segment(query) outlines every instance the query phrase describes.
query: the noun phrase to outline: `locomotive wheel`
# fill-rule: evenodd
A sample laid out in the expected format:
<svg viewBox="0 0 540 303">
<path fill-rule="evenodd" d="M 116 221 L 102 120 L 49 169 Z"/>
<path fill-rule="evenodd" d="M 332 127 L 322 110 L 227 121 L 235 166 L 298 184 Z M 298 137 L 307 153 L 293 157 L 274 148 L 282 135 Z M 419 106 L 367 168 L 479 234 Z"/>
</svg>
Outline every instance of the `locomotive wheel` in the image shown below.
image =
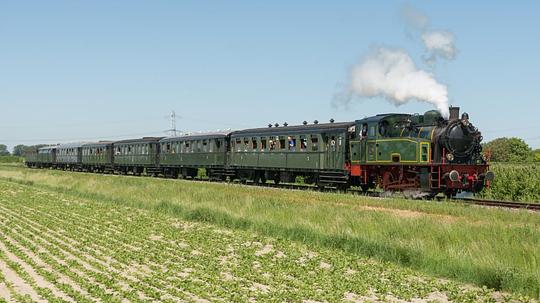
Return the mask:
<svg viewBox="0 0 540 303">
<path fill-rule="evenodd" d="M 360 185 L 360 186 L 363 192 L 367 192 L 370 188 L 369 184 L 364 184 Z"/>
<path fill-rule="evenodd" d="M 388 171 L 383 174 L 382 186 L 384 190 L 388 190 L 390 184 L 394 183 L 395 181 L 394 175 L 389 171 Z"/>
<path fill-rule="evenodd" d="M 447 199 L 451 199 L 455 197 L 457 193 L 457 191 L 455 190 L 450 190 L 452 189 L 448 190 L 445 192 L 445 196 L 446 194 Z"/>
</svg>

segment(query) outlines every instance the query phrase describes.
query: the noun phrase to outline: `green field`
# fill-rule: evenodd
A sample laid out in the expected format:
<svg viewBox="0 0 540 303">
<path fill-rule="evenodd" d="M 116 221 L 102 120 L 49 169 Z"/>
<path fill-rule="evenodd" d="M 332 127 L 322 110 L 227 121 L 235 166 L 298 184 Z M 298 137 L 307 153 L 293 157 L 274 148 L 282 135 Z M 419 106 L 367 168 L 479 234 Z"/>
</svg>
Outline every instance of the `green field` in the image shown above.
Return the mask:
<svg viewBox="0 0 540 303">
<path fill-rule="evenodd" d="M 476 302 L 486 296 L 491 298 L 494 293 L 455 283 L 470 283 L 508 292 L 538 297 L 540 281 L 540 214 L 536 213 L 485 208 L 452 203 L 373 199 L 343 194 L 280 190 L 227 184 L 77 173 L 45 170 L 33 170 L 10 166 L 0 166 L 2 202 L 0 206 L 13 212 L 29 210 L 24 216 L 33 216 L 28 222 L 47 219 L 42 214 L 56 215 L 66 219 L 57 223 L 65 238 L 58 245 L 78 241 L 84 257 L 85 244 L 90 245 L 86 254 L 101 250 L 103 260 L 118 260 L 120 272 L 135 259 L 141 264 L 157 265 L 148 271 L 159 277 L 140 279 L 145 283 L 161 283 L 158 278 L 169 280 L 168 274 L 157 269 L 170 266 L 181 266 L 196 269 L 201 284 L 179 280 L 181 293 L 168 295 L 182 296 L 186 292 L 213 301 L 245 301 L 254 296 L 259 301 L 297 301 L 308 300 L 336 302 L 347 296 L 381 296 L 386 293 L 407 300 L 440 292 L 453 301 Z M 195 249 L 210 259 L 192 260 L 182 253 L 176 257 L 168 248 L 157 249 L 167 257 L 154 253 L 154 238 L 170 244 L 179 241 L 188 243 L 189 250 Z M 232 247 L 240 264 L 222 273 L 210 260 Z M 169 230 L 172 221 L 199 227 L 185 233 Z M 83 283 L 104 283 L 123 296 L 121 286 L 108 285 L 104 277 L 99 275 Z M 133 251 L 114 247 L 119 242 L 135 243 L 141 249 Z M 239 277 L 244 283 L 222 284 L 221 275 Z M 55 220 L 38 223 L 51 229 Z M 350 282 L 346 272 L 360 273 Z M 100 270 L 113 270 L 96 260 Z M 444 282 L 430 277 L 443 277 L 457 282 Z M 309 251 L 318 257 L 310 264 Z M 224 235 L 212 236 L 213 230 L 220 230 Z M 167 258 L 179 258 L 183 262 L 170 262 Z M 277 253 L 287 256 L 286 260 L 276 257 Z M 156 259 L 150 262 L 139 254 Z M 497 300 L 504 300 L 504 296 L 496 294 Z M 257 268 L 262 271 L 253 271 L 254 260 Z M 172 271 L 182 276 L 179 268 Z M 49 233 L 49 242 L 56 239 Z M 27 227 L 21 226 L 21 235 Z"/>
</svg>

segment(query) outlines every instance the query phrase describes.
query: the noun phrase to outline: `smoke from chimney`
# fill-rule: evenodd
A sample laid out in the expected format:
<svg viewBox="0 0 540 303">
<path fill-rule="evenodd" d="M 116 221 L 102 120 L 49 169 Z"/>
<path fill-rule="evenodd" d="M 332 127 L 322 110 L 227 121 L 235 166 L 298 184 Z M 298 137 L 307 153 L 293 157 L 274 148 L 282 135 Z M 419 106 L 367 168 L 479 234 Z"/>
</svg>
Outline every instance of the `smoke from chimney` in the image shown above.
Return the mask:
<svg viewBox="0 0 540 303">
<path fill-rule="evenodd" d="M 380 47 L 374 50 L 357 65 L 352 70 L 350 77 L 350 92 L 361 97 L 372 97 L 381 96 L 390 102 L 397 106 L 404 104 L 412 100 L 417 100 L 433 104 L 441 113 L 443 117 L 448 118 L 448 96 L 447 87 L 437 82 L 432 74 L 423 70 L 418 69 L 411 58 L 405 51 Z"/>
<path fill-rule="evenodd" d="M 448 92 L 447 86 L 438 82 L 432 72 L 418 68 L 408 53 L 404 50 L 379 47 L 374 49 L 356 65 L 352 68 L 347 86 L 335 95 L 334 105 L 344 104 L 348 106 L 354 96 L 363 97 L 383 97 L 394 105 L 398 106 L 414 100 L 430 103 L 434 105 L 445 119 L 449 119 Z M 402 7 L 401 14 L 409 28 L 413 29 L 422 42 L 427 54 L 423 58 L 429 67 L 433 67 L 438 58 L 452 61 L 456 56 L 458 51 L 455 45 L 455 36 L 449 31 L 431 30 L 430 18 L 410 5 Z"/>
<path fill-rule="evenodd" d="M 454 60 L 457 55 L 458 51 L 455 45 L 455 35 L 449 31 L 431 29 L 430 23 L 430 18 L 410 5 L 404 5 L 401 10 L 401 16 L 408 28 L 413 29 L 413 31 L 420 34 L 420 37 L 427 54 L 424 58 L 425 61 L 430 64 L 434 64 L 438 58 L 449 60 Z"/>
</svg>

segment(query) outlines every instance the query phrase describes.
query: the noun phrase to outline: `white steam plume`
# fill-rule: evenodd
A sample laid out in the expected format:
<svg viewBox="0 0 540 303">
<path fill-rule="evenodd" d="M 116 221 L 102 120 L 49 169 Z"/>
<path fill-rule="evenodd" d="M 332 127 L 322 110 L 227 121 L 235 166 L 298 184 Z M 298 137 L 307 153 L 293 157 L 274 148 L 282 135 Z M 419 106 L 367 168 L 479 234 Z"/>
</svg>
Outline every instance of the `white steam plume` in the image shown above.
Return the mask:
<svg viewBox="0 0 540 303">
<path fill-rule="evenodd" d="M 411 28 L 420 33 L 421 39 L 427 54 L 424 58 L 425 62 L 432 64 L 436 62 L 437 58 L 441 58 L 447 60 L 454 60 L 458 52 L 455 43 L 455 36 L 452 32 L 439 30 L 434 30 L 430 28 L 430 18 L 410 5 L 405 5 L 401 10 L 401 15 L 408 27 Z"/>
<path fill-rule="evenodd" d="M 362 97 L 372 97 L 381 96 L 397 106 L 404 104 L 412 100 L 418 100 L 434 104 L 445 119 L 449 116 L 447 87 L 437 82 L 431 73 L 418 69 L 409 55 L 405 51 L 385 48 L 378 48 L 352 69 L 350 84 L 350 92 Z"/>
<path fill-rule="evenodd" d="M 454 35 L 450 32 L 446 31 L 429 31 L 422 34 L 422 40 L 426 49 L 430 55 L 427 59 L 428 62 L 432 62 L 436 60 L 437 56 L 448 60 L 452 60 L 456 57 L 457 51 L 455 44 L 455 39 Z"/>
<path fill-rule="evenodd" d="M 412 28 L 419 31 L 425 31 L 429 27 L 430 23 L 430 18 L 426 15 L 410 5 L 404 5 L 400 12 L 401 16 L 407 25 Z"/>
</svg>

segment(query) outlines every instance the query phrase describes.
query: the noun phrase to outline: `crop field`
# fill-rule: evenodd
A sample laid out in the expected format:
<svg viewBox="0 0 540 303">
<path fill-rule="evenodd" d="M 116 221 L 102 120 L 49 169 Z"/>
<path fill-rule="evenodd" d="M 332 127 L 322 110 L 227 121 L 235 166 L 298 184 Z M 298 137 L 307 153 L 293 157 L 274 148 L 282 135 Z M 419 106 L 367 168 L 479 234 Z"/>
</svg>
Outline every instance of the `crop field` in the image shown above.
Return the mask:
<svg viewBox="0 0 540 303">
<path fill-rule="evenodd" d="M 245 232 L 228 230 L 208 224 L 184 221 L 138 209 L 74 198 L 65 195 L 2 181 L 0 185 L 0 249 L 0 293 L 4 300 L 66 302 L 92 302 L 96 300 L 107 302 L 170 301 L 214 302 L 283 301 L 350 301 L 395 299 L 424 301 L 449 300 L 470 302 L 500 300 L 511 300 L 511 296 L 496 294 L 484 289 L 465 288 L 453 283 L 427 278 L 389 264 L 378 262 L 333 250 L 321 249 L 313 250 L 306 246 Z"/>
<path fill-rule="evenodd" d="M 349 195 L 279 190 L 213 183 L 34 170 L 10 166 L 0 166 L 0 297 L 7 301 L 125 302 L 152 301 L 183 302 L 445 302 L 514 302 L 533 301 L 525 296 L 537 297 L 540 283 L 540 216 L 536 213 L 481 208 L 464 205 L 396 200 L 377 200 Z"/>
</svg>

